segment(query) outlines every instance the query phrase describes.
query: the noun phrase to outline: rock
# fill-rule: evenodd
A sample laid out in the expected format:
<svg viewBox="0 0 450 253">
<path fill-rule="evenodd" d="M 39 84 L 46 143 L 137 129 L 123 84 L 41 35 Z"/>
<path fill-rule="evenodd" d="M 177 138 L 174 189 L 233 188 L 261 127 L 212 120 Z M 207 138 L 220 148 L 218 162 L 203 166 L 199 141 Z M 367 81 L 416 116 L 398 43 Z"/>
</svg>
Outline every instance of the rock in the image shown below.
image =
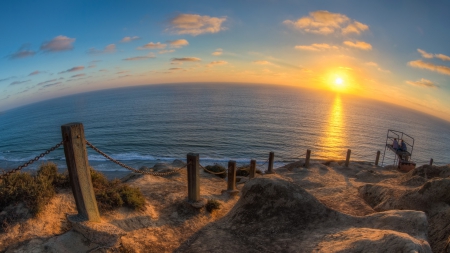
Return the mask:
<svg viewBox="0 0 450 253">
<path fill-rule="evenodd" d="M 73 229 L 81 234 L 86 238 L 92 242 L 100 245 L 105 246 L 111 247 L 118 244 L 120 242 L 120 238 L 126 234 L 125 231 L 109 223 L 95 222 L 83 221 L 79 221 L 76 216 L 69 216 L 68 219 L 71 222 Z"/>
<path fill-rule="evenodd" d="M 161 170 L 165 170 L 172 169 L 172 166 L 166 163 L 156 163 L 153 167 L 154 171 L 156 171 L 160 172 Z"/>
<path fill-rule="evenodd" d="M 176 252 L 427 252 L 431 252 L 426 236 L 428 223 L 424 213 L 417 211 L 393 211 L 378 213 L 362 217 L 353 216 L 340 213 L 325 206 L 312 195 L 297 185 L 284 179 L 277 175 L 268 175 L 263 178 L 256 178 L 246 183 L 242 190 L 242 195 L 231 211 L 222 219 L 200 230 L 176 250 Z"/>
<path fill-rule="evenodd" d="M 173 167 L 178 168 L 185 166 L 186 164 L 184 161 L 177 159 L 173 161 L 172 164 Z"/>
</svg>

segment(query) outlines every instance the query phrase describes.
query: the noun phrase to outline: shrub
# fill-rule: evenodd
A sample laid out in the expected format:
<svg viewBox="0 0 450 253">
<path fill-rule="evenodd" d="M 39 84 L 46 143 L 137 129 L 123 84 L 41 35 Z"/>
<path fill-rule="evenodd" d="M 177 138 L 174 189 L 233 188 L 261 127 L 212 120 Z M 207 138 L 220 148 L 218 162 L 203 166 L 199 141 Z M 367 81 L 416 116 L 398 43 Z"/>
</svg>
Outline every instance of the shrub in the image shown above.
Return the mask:
<svg viewBox="0 0 450 253">
<path fill-rule="evenodd" d="M 124 184 L 119 180 L 114 180 L 110 181 L 101 173 L 91 169 L 91 176 L 94 190 L 98 206 L 101 211 L 108 211 L 113 210 L 120 207 L 125 206 L 136 210 L 143 209 L 145 205 L 145 199 L 139 189 Z"/>
<path fill-rule="evenodd" d="M 220 209 L 221 203 L 218 201 L 214 199 L 209 199 L 207 202 L 206 206 L 205 206 L 207 211 L 211 213 L 213 210 L 217 210 Z"/>
<path fill-rule="evenodd" d="M 246 177 L 249 176 L 250 166 L 248 165 L 240 167 L 239 167 L 236 172 L 237 177 L 238 176 L 242 176 Z"/>
<path fill-rule="evenodd" d="M 227 176 L 225 172 L 227 171 L 226 170 L 225 167 L 222 166 L 218 164 L 213 164 L 215 165 L 209 165 L 204 168 L 208 169 L 204 171 L 208 173 L 212 173 L 208 171 L 211 171 L 215 173 L 222 172 L 224 172 L 225 173 L 218 174 L 214 174 L 219 177 L 224 178 Z"/>
</svg>

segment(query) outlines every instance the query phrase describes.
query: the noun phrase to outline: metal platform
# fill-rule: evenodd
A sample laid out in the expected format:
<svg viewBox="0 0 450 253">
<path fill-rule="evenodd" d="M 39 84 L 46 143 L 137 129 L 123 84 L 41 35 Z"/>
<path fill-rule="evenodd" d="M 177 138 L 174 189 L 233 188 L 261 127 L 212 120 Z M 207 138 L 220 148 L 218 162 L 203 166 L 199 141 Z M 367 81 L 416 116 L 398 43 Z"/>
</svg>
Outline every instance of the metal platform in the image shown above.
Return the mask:
<svg viewBox="0 0 450 253">
<path fill-rule="evenodd" d="M 386 150 L 391 150 L 394 154 L 394 165 L 397 165 L 402 171 L 403 169 L 399 167 L 405 167 L 407 164 L 411 169 L 412 165 L 415 167 L 415 163 L 411 159 L 414 147 L 414 138 L 407 134 L 403 132 L 395 130 L 389 129 L 387 133 L 385 148 L 383 155 L 382 165 L 383 167 L 386 154 Z M 392 144 L 393 144 L 394 139 L 401 140 L 406 144 L 406 151 L 402 150 L 394 149 Z"/>
</svg>

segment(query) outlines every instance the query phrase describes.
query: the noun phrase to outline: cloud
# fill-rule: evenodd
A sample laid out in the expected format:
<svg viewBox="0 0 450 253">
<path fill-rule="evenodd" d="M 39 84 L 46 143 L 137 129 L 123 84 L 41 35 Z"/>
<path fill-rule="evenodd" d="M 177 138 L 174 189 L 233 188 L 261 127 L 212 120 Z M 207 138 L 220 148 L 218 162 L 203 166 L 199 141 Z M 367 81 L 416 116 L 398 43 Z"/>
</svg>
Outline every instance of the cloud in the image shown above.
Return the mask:
<svg viewBox="0 0 450 253">
<path fill-rule="evenodd" d="M 15 85 L 25 83 L 30 81 L 32 80 L 27 80 L 23 81 L 15 81 L 9 84 L 11 85 Z"/>
<path fill-rule="evenodd" d="M 140 50 L 153 49 L 162 49 L 166 48 L 167 45 L 166 44 L 162 44 L 159 42 L 155 43 L 151 42 L 149 43 L 148 43 L 142 46 L 143 47 L 139 47 L 136 49 Z"/>
<path fill-rule="evenodd" d="M 215 61 L 211 62 L 206 66 L 211 67 L 218 65 L 224 65 L 229 63 L 226 61 L 220 60 L 222 61 Z"/>
<path fill-rule="evenodd" d="M 179 71 L 180 69 L 180 71 L 185 69 L 181 68 L 170 68 L 169 71 Z"/>
<path fill-rule="evenodd" d="M 25 58 L 28 57 L 33 56 L 37 53 L 34 51 L 29 49 L 30 44 L 23 44 L 19 49 L 19 50 L 12 54 L 8 56 L 7 56 L 10 60 L 15 59 Z"/>
<path fill-rule="evenodd" d="M 86 67 L 82 66 L 78 66 L 71 68 L 65 71 L 59 72 L 59 74 L 70 72 L 73 72 L 82 70 Z"/>
<path fill-rule="evenodd" d="M 144 56 L 139 56 L 122 59 L 125 61 L 129 61 L 142 60 L 153 58 L 155 58 L 155 55 L 152 53 L 150 53 Z"/>
<path fill-rule="evenodd" d="M 314 43 L 315 44 L 307 45 L 299 45 L 295 46 L 295 49 L 310 51 L 322 51 L 332 49 L 338 49 L 338 47 L 337 46 L 333 46 L 325 43 L 320 44 Z"/>
<path fill-rule="evenodd" d="M 43 82 L 38 83 L 37 86 L 43 85 L 49 83 L 57 81 L 59 79 L 50 79 L 52 80 L 48 80 Z"/>
<path fill-rule="evenodd" d="M 341 33 L 345 35 L 353 33 L 358 34 L 364 31 L 369 30 L 368 26 L 360 22 L 351 19 L 345 15 L 337 13 L 333 13 L 323 10 L 318 10 L 320 11 L 310 12 L 308 16 L 304 16 L 297 20 L 286 20 L 283 22 L 284 24 L 306 32 L 311 33 L 325 35 L 336 33 Z"/>
<path fill-rule="evenodd" d="M 11 77 L 6 78 L 0 79 L 0 82 L 5 81 L 11 79 Z"/>
<path fill-rule="evenodd" d="M 450 57 L 446 55 L 440 54 L 435 54 L 435 57 L 440 59 L 444 61 L 450 61 Z"/>
<path fill-rule="evenodd" d="M 71 45 L 75 42 L 75 38 L 71 38 L 64 36 L 60 35 L 52 39 L 51 41 L 43 43 L 40 48 L 42 51 L 49 52 L 55 52 L 71 50 L 73 49 L 73 45 Z"/>
<path fill-rule="evenodd" d="M 207 33 L 216 33 L 220 31 L 226 29 L 221 25 L 228 18 L 224 17 L 218 18 L 219 17 L 202 16 L 195 14 L 180 14 L 173 18 L 170 22 L 171 27 L 168 29 L 172 32 L 178 34 L 188 34 L 194 36 Z"/>
<path fill-rule="evenodd" d="M 134 37 L 125 37 L 119 42 L 125 43 L 130 42 L 135 40 L 139 40 L 141 38 L 137 36 L 132 36 Z"/>
<path fill-rule="evenodd" d="M 123 71 L 119 71 L 115 73 L 117 74 L 121 74 L 128 73 L 131 71 L 125 70 Z"/>
<path fill-rule="evenodd" d="M 391 71 L 383 69 L 380 67 L 379 66 L 377 63 L 373 62 L 366 62 L 365 64 L 369 66 L 377 68 L 377 70 L 383 72 L 387 73 L 391 73 Z"/>
<path fill-rule="evenodd" d="M 196 57 L 186 57 L 182 58 L 172 58 L 171 61 L 174 62 L 194 62 L 201 61 L 201 59 Z"/>
<path fill-rule="evenodd" d="M 421 60 L 414 60 L 416 61 L 412 61 L 408 62 L 408 65 L 412 67 L 418 68 L 425 69 L 443 74 L 448 75 L 450 75 L 450 67 L 440 65 L 436 65 L 432 63 L 424 62 Z"/>
<path fill-rule="evenodd" d="M 88 68 L 95 68 L 97 66 L 94 64 L 90 65 L 89 64 Z"/>
<path fill-rule="evenodd" d="M 100 69 L 99 72 L 108 72 L 108 70 L 104 69 Z"/>
<path fill-rule="evenodd" d="M 217 49 L 216 50 L 216 51 L 212 53 L 212 55 L 217 56 L 219 56 L 223 54 L 223 49 L 219 48 Z"/>
<path fill-rule="evenodd" d="M 357 48 L 363 50 L 370 50 L 372 49 L 372 45 L 368 43 L 361 41 L 356 41 L 356 43 L 351 41 L 344 41 L 343 44 L 348 45 L 346 46 Z"/>
<path fill-rule="evenodd" d="M 261 65 L 273 65 L 271 62 L 263 60 L 256 60 L 258 61 L 253 61 L 253 63 Z"/>
<path fill-rule="evenodd" d="M 41 73 L 43 73 L 37 70 L 32 72 L 27 76 L 37 75 Z"/>
<path fill-rule="evenodd" d="M 417 81 L 406 81 L 406 83 L 411 85 L 423 87 L 433 88 L 437 88 L 440 87 L 431 81 L 423 78 Z"/>
<path fill-rule="evenodd" d="M 46 88 L 51 86 L 55 86 L 63 83 L 61 82 L 57 82 L 53 83 L 50 83 L 45 85 L 40 89 Z"/>
<path fill-rule="evenodd" d="M 431 59 L 432 57 L 433 59 L 434 55 L 426 52 L 424 50 L 418 49 L 417 50 L 422 56 L 422 57 Z"/>
<path fill-rule="evenodd" d="M 175 50 L 173 49 L 169 50 L 163 50 L 159 51 L 159 54 L 162 54 L 175 52 Z"/>
<path fill-rule="evenodd" d="M 183 39 L 177 39 L 179 40 L 167 41 L 167 42 L 170 46 L 174 48 L 178 48 L 189 45 L 189 42 L 187 40 Z"/>
<path fill-rule="evenodd" d="M 94 48 L 90 48 L 87 52 L 89 54 L 97 54 L 108 53 L 112 53 L 116 52 L 116 48 L 115 44 L 111 44 L 107 45 L 103 50 L 98 50 Z"/>
<path fill-rule="evenodd" d="M 86 74 L 75 74 L 77 75 L 73 75 L 69 78 L 74 78 L 86 76 Z"/>
</svg>

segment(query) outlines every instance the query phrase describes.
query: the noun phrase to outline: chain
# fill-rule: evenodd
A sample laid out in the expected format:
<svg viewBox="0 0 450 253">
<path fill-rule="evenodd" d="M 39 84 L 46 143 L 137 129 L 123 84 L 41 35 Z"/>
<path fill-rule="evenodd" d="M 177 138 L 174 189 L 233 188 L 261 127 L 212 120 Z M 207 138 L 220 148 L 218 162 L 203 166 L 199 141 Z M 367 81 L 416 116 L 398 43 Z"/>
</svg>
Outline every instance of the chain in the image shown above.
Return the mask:
<svg viewBox="0 0 450 253">
<path fill-rule="evenodd" d="M 58 148 L 65 142 L 63 141 L 61 141 L 61 142 L 52 147 L 34 158 L 30 160 L 24 164 L 10 171 L 4 173 L 0 175 L 0 179 L 2 179 L 7 176 L 20 170 L 37 161 L 41 158 Z"/>
<path fill-rule="evenodd" d="M 227 171 L 226 170 L 221 172 L 214 172 L 207 169 L 200 164 L 199 165 L 199 166 L 209 173 L 212 174 L 217 175 L 221 174 L 225 174 Z"/>
<path fill-rule="evenodd" d="M 97 148 L 88 141 L 86 139 L 86 144 L 92 148 L 94 150 L 109 160 L 124 168 L 139 174 L 144 174 L 156 176 L 165 176 L 173 174 L 186 167 L 187 165 L 188 164 L 184 165 L 184 166 L 172 171 L 162 173 L 154 172 L 149 172 L 137 170 L 118 161 L 109 156 Z"/>
</svg>

